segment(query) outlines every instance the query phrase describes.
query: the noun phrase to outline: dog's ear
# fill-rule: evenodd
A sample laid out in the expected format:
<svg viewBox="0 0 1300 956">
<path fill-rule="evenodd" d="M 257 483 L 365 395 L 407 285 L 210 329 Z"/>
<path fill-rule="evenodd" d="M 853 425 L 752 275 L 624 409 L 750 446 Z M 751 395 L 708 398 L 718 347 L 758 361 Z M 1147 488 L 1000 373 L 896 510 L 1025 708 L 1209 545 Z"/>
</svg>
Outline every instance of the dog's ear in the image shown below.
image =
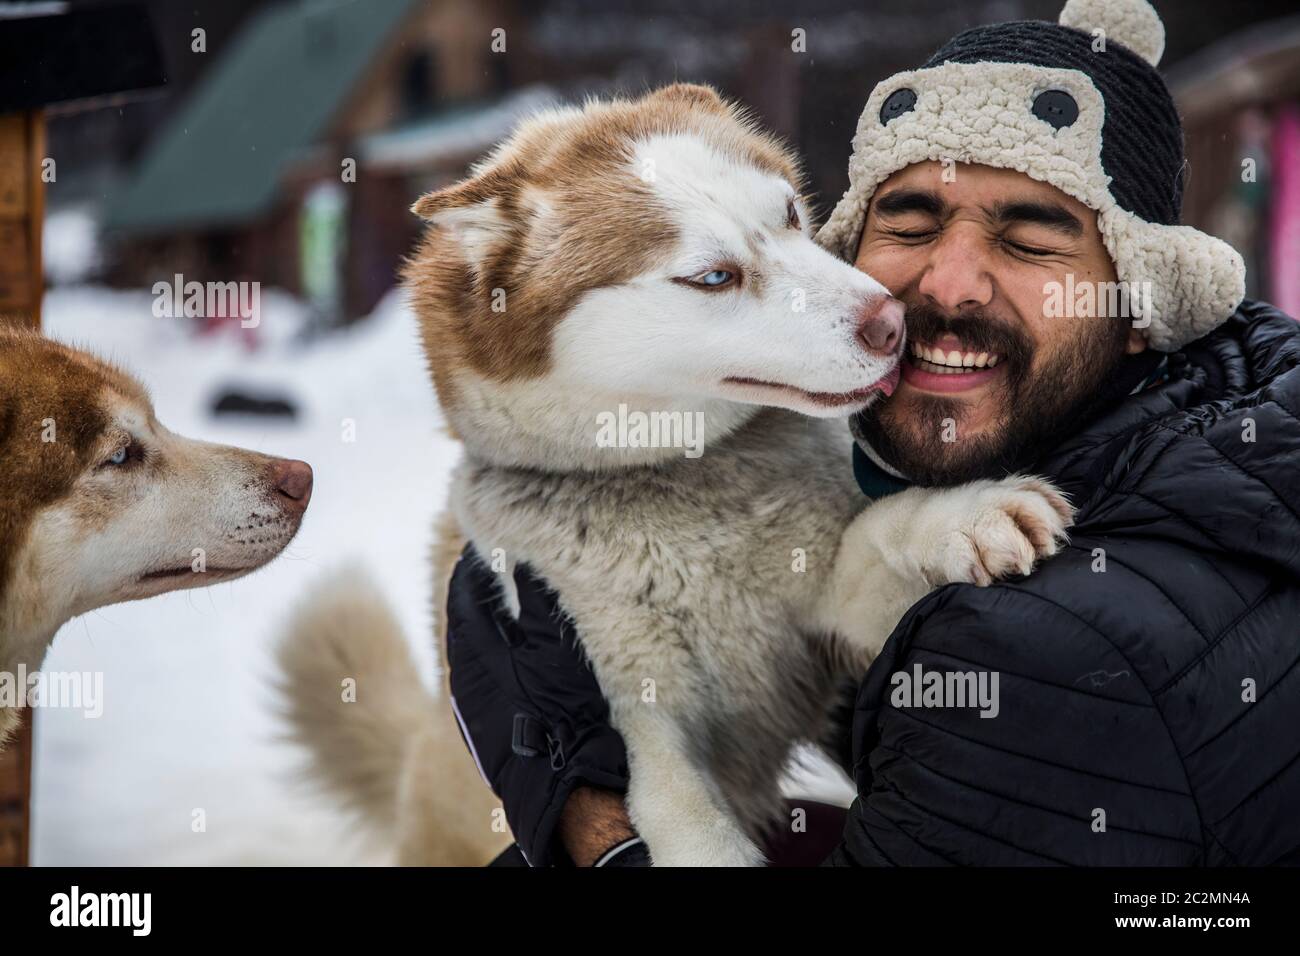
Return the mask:
<svg viewBox="0 0 1300 956">
<path fill-rule="evenodd" d="M 492 198 L 494 194 L 483 176 L 475 176 L 442 189 L 426 193 L 412 205 L 411 211 L 422 218 L 432 221 L 436 220 L 439 214 L 448 210 L 469 207 L 486 201 Z"/>
<path fill-rule="evenodd" d="M 728 113 L 729 107 L 716 90 L 706 85 L 687 83 L 674 83 L 654 91 L 647 95 L 646 100 L 664 101 L 707 110 L 721 114 Z"/>
<path fill-rule="evenodd" d="M 510 224 L 502 212 L 499 200 L 481 179 L 471 179 L 450 187 L 424 195 L 411 207 L 413 212 L 446 232 L 460 247 L 468 261 L 476 268 L 480 266 L 494 246 L 510 237 Z"/>
</svg>

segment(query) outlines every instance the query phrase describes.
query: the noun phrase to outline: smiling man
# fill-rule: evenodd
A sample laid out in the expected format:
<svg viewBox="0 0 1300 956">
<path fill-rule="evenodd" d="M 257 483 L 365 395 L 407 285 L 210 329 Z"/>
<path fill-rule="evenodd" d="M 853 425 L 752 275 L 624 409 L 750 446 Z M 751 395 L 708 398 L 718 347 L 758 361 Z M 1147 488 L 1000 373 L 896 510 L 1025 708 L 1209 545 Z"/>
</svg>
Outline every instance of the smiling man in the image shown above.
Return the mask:
<svg viewBox="0 0 1300 956">
<path fill-rule="evenodd" d="M 871 274 L 906 305 L 907 345 L 897 392 L 853 419 L 855 473 L 872 499 L 914 483 L 943 486 L 1025 470 L 1049 476 L 1079 507 L 1070 546 L 1029 577 L 985 587 L 947 585 L 909 610 L 858 688 L 841 753 L 859 791 L 828 862 L 849 865 L 1195 865 L 1300 863 L 1300 631 L 1300 335 L 1295 322 L 1265 304 L 1243 303 L 1244 264 L 1226 244 L 1179 223 L 1184 166 L 1180 120 L 1156 67 L 1164 44 L 1163 26 L 1145 0 L 1069 0 L 1058 24 L 1020 21 L 976 29 L 956 37 L 920 69 L 884 80 L 868 100 L 853 143 L 849 188 L 817 239 Z M 495 624 L 497 578 L 469 553 L 453 577 L 448 613 L 451 685 L 481 767 L 500 797 L 528 862 L 641 865 L 647 860 L 621 806 L 627 758 L 552 594 L 523 567 L 515 573 L 524 641 L 502 642 Z M 511 745 L 520 713 L 546 730 L 547 751 Z M 813 845 L 813 826 L 780 842 Z"/>
<path fill-rule="evenodd" d="M 1121 316 L 1051 317 L 1045 307 L 1054 286 L 1096 287 L 1117 282 L 1116 271 L 1098 231 L 1096 213 L 1057 189 L 1013 171 L 972 164 L 951 175 L 940 163 L 926 162 L 907 167 L 884 182 L 871 203 L 855 261 L 909 305 L 906 322 L 909 343 L 897 395 L 856 419 L 855 434 L 893 470 L 920 484 L 951 484 L 1012 470 L 1034 460 L 1107 403 L 1109 389 L 1097 388 L 1127 367 L 1146 368 L 1154 364 L 1142 333 Z"/>
</svg>

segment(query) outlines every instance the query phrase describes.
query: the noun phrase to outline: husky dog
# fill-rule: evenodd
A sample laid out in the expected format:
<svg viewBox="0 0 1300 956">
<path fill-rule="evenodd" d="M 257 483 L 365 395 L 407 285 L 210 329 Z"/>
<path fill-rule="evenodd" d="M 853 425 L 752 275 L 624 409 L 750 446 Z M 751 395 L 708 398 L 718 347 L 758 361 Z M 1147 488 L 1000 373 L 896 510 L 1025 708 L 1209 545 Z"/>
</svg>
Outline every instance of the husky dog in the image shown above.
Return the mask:
<svg viewBox="0 0 1300 956">
<path fill-rule="evenodd" d="M 69 619 L 102 606 L 235 579 L 266 564 L 283 550 L 298 530 L 311 495 L 313 471 L 305 462 L 273 458 L 246 450 L 194 441 L 171 433 L 157 421 L 146 390 L 128 374 L 86 354 L 26 331 L 0 327 L 0 628 L 0 671 L 37 670 L 56 631 Z M 0 708 L 0 744 L 18 719 L 16 708 Z"/>
<path fill-rule="evenodd" d="M 815 244 L 795 158 L 709 88 L 676 84 L 634 101 L 598 102 L 533 117 L 463 182 L 420 199 L 413 208 L 432 225 L 405 273 L 441 406 L 466 448 L 453 480 L 451 510 L 483 561 L 526 562 L 552 585 L 572 618 L 629 752 L 629 815 L 658 865 L 754 865 L 763 862 L 757 839 L 780 813 L 778 780 L 795 743 L 822 737 L 839 681 L 861 675 L 907 608 L 937 585 L 1022 574 L 1061 545 L 1071 509 L 1051 487 L 1032 477 L 980 482 L 949 490 L 910 489 L 867 506 L 852 476 L 847 417 L 893 391 L 903 342 L 903 308 L 880 284 Z M 366 643 L 395 647 L 391 634 L 327 632 L 320 625 L 289 640 L 350 643 L 349 657 L 363 657 Z M 321 757 L 339 759 L 320 727 L 303 733 Z M 397 698 L 371 687 L 372 706 L 396 711 Z"/>
</svg>

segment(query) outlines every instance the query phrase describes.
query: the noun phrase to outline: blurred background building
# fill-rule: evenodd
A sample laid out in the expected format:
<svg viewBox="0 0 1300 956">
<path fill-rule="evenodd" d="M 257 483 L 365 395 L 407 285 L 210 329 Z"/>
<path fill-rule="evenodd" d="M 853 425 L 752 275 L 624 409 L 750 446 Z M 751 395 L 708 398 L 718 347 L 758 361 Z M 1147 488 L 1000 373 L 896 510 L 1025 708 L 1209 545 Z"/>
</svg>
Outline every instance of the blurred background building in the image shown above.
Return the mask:
<svg viewBox="0 0 1300 956">
<path fill-rule="evenodd" d="M 865 97 L 878 79 L 916 64 L 954 33 L 977 24 L 1024 17 L 1055 18 L 1060 0 L 748 0 L 192 0 L 183 4 L 157 0 L 148 4 L 168 68 L 168 85 L 151 98 L 51 116 L 49 142 L 63 175 L 48 197 L 52 213 L 72 206 L 86 211 L 104 242 L 94 263 L 99 277 L 114 285 L 140 285 L 171 274 L 259 280 L 307 300 L 326 323 L 365 316 L 394 283 L 395 269 L 420 228 L 406 208 L 422 191 L 456 179 L 526 112 L 552 101 L 574 101 L 592 93 L 633 92 L 680 78 L 711 83 L 751 106 L 763 121 L 800 147 L 820 209 L 827 210 L 845 186 L 848 142 Z M 1180 0 L 1159 5 L 1170 39 L 1164 63 L 1187 118 L 1191 176 L 1187 221 L 1231 234 L 1253 261 L 1252 293 L 1268 297 L 1279 279 L 1272 255 L 1291 233 L 1296 105 L 1300 87 L 1300 19 L 1290 19 L 1296 0 Z M 1241 182 L 1244 154 L 1257 160 L 1257 181 Z M 792 51 L 792 30 L 805 30 L 806 53 Z"/>
<path fill-rule="evenodd" d="M 1300 315 L 1300 13 L 1238 29 L 1176 64 L 1170 76 L 1184 118 L 1190 174 L 1184 219 L 1227 240 L 1247 257 L 1249 294 L 1275 303 L 1291 316 Z"/>
</svg>

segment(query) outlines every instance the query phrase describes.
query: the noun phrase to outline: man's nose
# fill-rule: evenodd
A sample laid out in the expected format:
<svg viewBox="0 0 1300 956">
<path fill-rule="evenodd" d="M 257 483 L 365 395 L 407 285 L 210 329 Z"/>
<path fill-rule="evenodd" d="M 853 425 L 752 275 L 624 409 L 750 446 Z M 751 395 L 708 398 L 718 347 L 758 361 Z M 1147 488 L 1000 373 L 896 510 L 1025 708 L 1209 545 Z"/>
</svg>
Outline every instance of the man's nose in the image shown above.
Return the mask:
<svg viewBox="0 0 1300 956">
<path fill-rule="evenodd" d="M 929 258 L 917 289 L 943 311 L 952 315 L 984 307 L 992 301 L 994 289 L 988 264 L 985 260 L 987 238 L 982 234 L 976 235 L 973 230 L 955 228 L 932 244 Z"/>
<path fill-rule="evenodd" d="M 868 301 L 860 314 L 857 335 L 859 339 L 869 352 L 884 357 L 892 356 L 899 351 L 904 337 L 904 320 L 905 308 L 902 302 L 888 295 L 876 297 Z"/>
</svg>

